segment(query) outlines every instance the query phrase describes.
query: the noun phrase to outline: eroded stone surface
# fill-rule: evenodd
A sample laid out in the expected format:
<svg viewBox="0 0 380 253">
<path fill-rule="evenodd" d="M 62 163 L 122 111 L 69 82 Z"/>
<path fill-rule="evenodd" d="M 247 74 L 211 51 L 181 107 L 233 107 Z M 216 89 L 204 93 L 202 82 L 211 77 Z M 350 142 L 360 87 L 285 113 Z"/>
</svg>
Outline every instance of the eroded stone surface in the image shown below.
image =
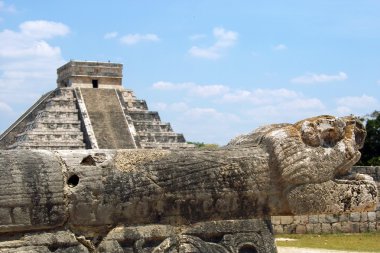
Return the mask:
<svg viewBox="0 0 380 253">
<path fill-rule="evenodd" d="M 376 206 L 377 194 L 376 186 L 371 177 L 359 174 L 350 175 L 351 166 L 360 158 L 359 149 L 363 143 L 365 132 L 362 125 L 353 117 L 339 118 L 322 116 L 295 123 L 266 126 L 248 135 L 236 138 L 225 147 L 215 150 L 114 150 L 46 151 L 1 151 L 0 166 L 3 172 L 0 180 L 20 184 L 20 191 L 7 190 L 5 185 L 0 186 L 9 195 L 0 204 L 0 232 L 11 232 L 13 225 L 20 234 L 18 241 L 24 242 L 24 231 L 34 229 L 42 232 L 51 229 L 70 232 L 80 245 L 68 244 L 72 247 L 80 247 L 91 252 L 252 252 L 275 252 L 269 215 L 278 215 L 335 213 L 370 210 Z M 39 247 L 45 252 L 47 245 L 22 243 L 15 247 Z M 4 239 L 5 246 L 13 240 Z M 293 229 L 310 229 L 306 226 Z M 30 175 L 29 179 L 21 175 Z M 32 204 L 38 199 L 38 205 Z"/>
</svg>

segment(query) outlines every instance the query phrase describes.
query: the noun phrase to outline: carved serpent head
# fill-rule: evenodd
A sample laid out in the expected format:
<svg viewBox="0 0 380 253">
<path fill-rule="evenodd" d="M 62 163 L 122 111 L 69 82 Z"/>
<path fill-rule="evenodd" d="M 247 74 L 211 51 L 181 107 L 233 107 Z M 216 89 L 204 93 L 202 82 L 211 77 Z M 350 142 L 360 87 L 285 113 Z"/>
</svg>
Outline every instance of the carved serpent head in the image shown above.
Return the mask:
<svg viewBox="0 0 380 253">
<path fill-rule="evenodd" d="M 360 159 L 361 154 L 359 150 L 363 145 L 366 134 L 363 124 L 356 118 L 352 116 L 338 118 L 332 116 L 324 115 L 303 120 L 292 125 L 288 125 L 268 127 L 265 134 L 262 138 L 261 143 L 268 151 L 280 175 L 289 204 L 292 213 L 322 213 L 352 211 L 362 211 L 372 209 L 376 204 L 376 186 L 371 176 L 358 174 L 350 175 L 351 167 Z"/>
<path fill-rule="evenodd" d="M 262 138 L 261 144 L 266 147 L 271 156 L 276 162 L 278 168 L 282 176 L 288 187 L 308 183 L 320 183 L 330 180 L 339 175 L 346 174 L 351 168 L 360 158 L 360 154 L 359 150 L 363 145 L 366 133 L 363 124 L 354 117 L 346 117 L 338 118 L 331 116 L 324 115 L 303 120 L 294 124 L 268 126 Z"/>
</svg>

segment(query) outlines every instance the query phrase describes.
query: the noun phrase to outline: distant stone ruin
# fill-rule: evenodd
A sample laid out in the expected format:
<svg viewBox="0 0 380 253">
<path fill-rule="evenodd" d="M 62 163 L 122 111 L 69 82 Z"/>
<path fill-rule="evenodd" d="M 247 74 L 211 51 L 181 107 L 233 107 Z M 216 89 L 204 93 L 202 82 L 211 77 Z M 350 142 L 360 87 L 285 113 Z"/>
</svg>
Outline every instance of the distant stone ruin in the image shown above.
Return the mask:
<svg viewBox="0 0 380 253">
<path fill-rule="evenodd" d="M 193 147 L 193 145 L 187 144 L 183 135 L 174 132 L 170 124 L 161 122 L 158 112 L 149 111 L 146 101 L 136 98 L 132 90 L 125 89 L 122 85 L 122 64 L 97 62 L 70 61 L 57 70 L 58 77 L 56 89 L 45 94 L 13 124 L 0 136 L 0 149 L 46 149 L 50 150 L 67 149 L 142 149 L 157 148 L 164 149 Z"/>
</svg>

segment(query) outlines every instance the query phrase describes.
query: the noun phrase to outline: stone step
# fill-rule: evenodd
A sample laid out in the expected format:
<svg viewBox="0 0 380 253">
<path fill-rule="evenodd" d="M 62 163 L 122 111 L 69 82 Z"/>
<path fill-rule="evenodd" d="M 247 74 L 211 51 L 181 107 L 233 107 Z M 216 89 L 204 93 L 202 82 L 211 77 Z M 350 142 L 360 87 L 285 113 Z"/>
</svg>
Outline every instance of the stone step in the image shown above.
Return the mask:
<svg viewBox="0 0 380 253">
<path fill-rule="evenodd" d="M 153 134 L 146 133 L 138 134 L 141 143 L 146 142 L 150 142 L 169 143 L 173 143 L 177 142 L 181 143 L 185 142 L 185 139 L 182 134 L 178 134 L 171 132 L 167 132 L 165 133 L 151 133 Z"/>
<path fill-rule="evenodd" d="M 75 119 L 70 119 L 64 118 L 66 119 L 55 118 L 41 117 L 39 118 L 38 118 L 33 121 L 28 122 L 27 125 L 31 125 L 36 124 L 40 125 L 57 124 L 68 125 L 75 124 L 80 124 L 81 122 L 77 118 Z"/>
<path fill-rule="evenodd" d="M 47 134 L 39 133 L 28 133 L 17 135 L 16 140 L 17 141 L 34 140 L 43 142 L 44 141 L 51 141 L 55 140 L 60 141 L 68 141 L 75 140 L 82 141 L 83 139 L 83 134 L 81 133 L 76 133 L 72 132 L 74 133 L 60 133 L 62 134 L 56 133 L 45 133 Z"/>
<path fill-rule="evenodd" d="M 194 148 L 196 147 L 192 144 L 184 143 L 159 143 L 145 142 L 141 142 L 141 147 L 144 149 L 183 149 Z"/>
<path fill-rule="evenodd" d="M 16 135 L 16 137 L 24 135 L 64 135 L 83 135 L 83 133 L 79 130 L 81 129 L 71 129 L 57 130 L 55 129 L 51 130 L 46 130 L 38 128 L 36 129 L 31 129 L 22 133 Z"/>
<path fill-rule="evenodd" d="M 16 143 L 8 147 L 11 149 L 13 148 L 30 149 L 41 149 L 56 150 L 77 149 L 84 149 L 86 148 L 84 143 L 82 142 L 66 142 L 68 141 L 62 142 L 52 142 L 46 143 L 34 142 L 30 141 L 28 142 Z"/>
<path fill-rule="evenodd" d="M 58 111 L 62 110 L 64 108 L 66 110 L 70 110 L 74 111 L 78 109 L 77 108 L 75 102 L 76 101 L 64 101 L 66 102 L 58 101 L 54 102 L 48 102 L 46 105 L 46 109 Z"/>
<path fill-rule="evenodd" d="M 36 117 L 39 118 L 52 118 L 59 119 L 57 118 L 64 119 L 79 119 L 78 112 L 68 111 L 54 111 L 42 110 L 40 111 L 39 111 Z"/>
<path fill-rule="evenodd" d="M 61 102 L 64 103 L 70 103 L 77 100 L 76 99 L 75 97 L 66 97 L 60 96 L 57 96 L 49 98 L 46 102 L 57 103 Z"/>
<path fill-rule="evenodd" d="M 161 121 L 159 116 L 158 112 L 148 111 L 127 111 L 126 114 L 128 114 L 134 122 L 135 121 L 144 121 L 159 122 Z"/>
<path fill-rule="evenodd" d="M 125 101 L 125 103 L 127 107 L 128 110 L 134 110 L 147 111 L 148 109 L 148 107 L 145 100 L 136 100 L 132 101 Z"/>
<path fill-rule="evenodd" d="M 69 122 L 65 121 L 57 122 L 48 122 L 32 121 L 34 122 L 29 122 L 27 125 L 27 129 L 40 128 L 38 129 L 47 130 L 54 130 L 52 129 L 60 130 L 81 129 L 81 125 L 80 121 L 75 121 Z"/>
<path fill-rule="evenodd" d="M 70 88 L 59 88 L 61 89 L 57 89 L 55 93 L 55 96 L 65 97 L 69 97 L 73 98 L 74 97 L 73 90 Z"/>
<path fill-rule="evenodd" d="M 134 126 L 137 132 L 171 132 L 173 131 L 169 123 L 160 123 L 143 121 L 137 122 L 135 120 L 134 125 Z"/>
</svg>

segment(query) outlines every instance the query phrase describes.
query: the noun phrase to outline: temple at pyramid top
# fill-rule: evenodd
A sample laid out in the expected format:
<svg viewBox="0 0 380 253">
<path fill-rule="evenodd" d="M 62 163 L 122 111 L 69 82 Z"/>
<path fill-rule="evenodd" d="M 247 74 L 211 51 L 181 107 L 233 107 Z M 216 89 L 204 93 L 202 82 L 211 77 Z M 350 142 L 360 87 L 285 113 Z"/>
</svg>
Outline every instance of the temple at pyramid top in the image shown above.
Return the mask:
<svg viewBox="0 0 380 253">
<path fill-rule="evenodd" d="M 0 136 L 0 149 L 112 149 L 158 148 L 162 149 L 185 148 L 193 148 L 192 144 L 187 144 L 183 135 L 174 132 L 169 123 L 162 122 L 157 111 L 149 111 L 146 101 L 136 98 L 132 90 L 126 89 L 122 86 L 122 64 L 112 63 L 80 61 L 71 61 L 57 69 L 57 88 L 45 94 Z"/>
<path fill-rule="evenodd" d="M 58 88 L 70 87 L 89 88 L 114 88 L 118 89 L 122 88 L 122 75 L 123 65 L 116 63 L 93 62 L 85 61 L 71 61 L 57 69 L 57 73 L 58 77 L 57 82 Z"/>
</svg>

